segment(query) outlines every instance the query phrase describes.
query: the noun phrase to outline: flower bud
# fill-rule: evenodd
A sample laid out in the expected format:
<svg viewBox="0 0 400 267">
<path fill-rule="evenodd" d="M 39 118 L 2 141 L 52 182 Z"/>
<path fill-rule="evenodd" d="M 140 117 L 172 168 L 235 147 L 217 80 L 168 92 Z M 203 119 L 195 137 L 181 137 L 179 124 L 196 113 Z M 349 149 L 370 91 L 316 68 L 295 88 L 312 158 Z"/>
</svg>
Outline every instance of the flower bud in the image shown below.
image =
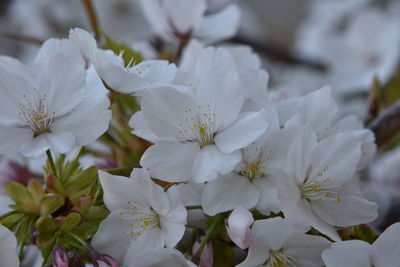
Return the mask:
<svg viewBox="0 0 400 267">
<path fill-rule="evenodd" d="M 67 254 L 65 250 L 58 244 L 56 244 L 56 245 L 53 252 L 52 262 L 52 266 L 59 267 L 69 267 L 69 264 Z"/>
</svg>

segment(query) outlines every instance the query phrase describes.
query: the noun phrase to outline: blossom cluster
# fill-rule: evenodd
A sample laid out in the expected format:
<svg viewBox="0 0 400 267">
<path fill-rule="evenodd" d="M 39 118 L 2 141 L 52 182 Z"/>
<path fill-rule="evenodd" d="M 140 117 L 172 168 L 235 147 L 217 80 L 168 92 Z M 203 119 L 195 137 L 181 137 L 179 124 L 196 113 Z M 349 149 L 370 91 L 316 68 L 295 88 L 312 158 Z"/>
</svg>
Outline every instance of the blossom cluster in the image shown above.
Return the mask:
<svg viewBox="0 0 400 267">
<path fill-rule="evenodd" d="M 233 255 L 226 265 L 282 267 L 399 266 L 400 223 L 394 224 L 376 238 L 368 224 L 378 218 L 378 206 L 365 198 L 361 191 L 360 175 L 377 151 L 374 134 L 354 115 L 341 117 L 330 87 L 326 86 L 299 97 L 283 97 L 268 89 L 269 74 L 262 66 L 260 57 L 247 45 L 210 45 L 232 37 L 236 32 L 240 13 L 236 4 L 231 4 L 213 13 L 204 0 L 144 0 L 143 9 L 156 33 L 165 41 L 177 44 L 177 54 L 167 60 L 135 58 L 135 53 L 126 49 L 112 49 L 83 29 L 73 28 L 66 39 L 50 39 L 43 43 L 32 66 L 10 57 L 0 56 L 0 154 L 39 160 L 44 167 L 43 176 L 24 183 L 11 178 L 4 187 L 12 203 L 10 211 L 0 218 L 0 266 L 18 266 L 23 259 L 15 254 L 18 246 L 21 255 L 27 255 L 28 245 L 37 246 L 41 252 L 40 263 L 56 266 L 84 266 L 78 264 L 91 263 L 97 266 L 127 266 L 134 267 L 157 266 L 213 266 L 216 254 L 226 250 Z M 133 148 L 145 146 L 138 159 L 133 159 Z M 96 152 L 100 143 L 106 147 L 104 153 Z M 72 253 L 81 261 L 74 264 Z M 103 154 L 112 154 L 110 163 Z M 89 163 L 85 163 L 84 156 L 90 156 Z M 13 164 L 14 171 L 23 169 Z M 191 10 L 190 14 L 181 14 L 185 10 Z"/>
</svg>

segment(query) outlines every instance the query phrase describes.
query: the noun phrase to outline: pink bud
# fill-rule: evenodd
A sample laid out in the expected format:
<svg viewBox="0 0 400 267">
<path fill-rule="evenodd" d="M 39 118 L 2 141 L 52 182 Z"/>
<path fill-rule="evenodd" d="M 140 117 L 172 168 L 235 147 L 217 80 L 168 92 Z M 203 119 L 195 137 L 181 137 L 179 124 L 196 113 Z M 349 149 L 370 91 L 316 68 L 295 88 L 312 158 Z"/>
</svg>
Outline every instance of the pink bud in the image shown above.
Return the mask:
<svg viewBox="0 0 400 267">
<path fill-rule="evenodd" d="M 69 267 L 68 259 L 66 251 L 58 244 L 57 243 L 53 251 L 52 262 L 52 266 L 57 267 Z"/>
<path fill-rule="evenodd" d="M 118 267 L 120 266 L 116 260 L 110 256 L 104 254 L 100 254 L 95 257 L 95 260 L 99 267 Z"/>
<path fill-rule="evenodd" d="M 251 243 L 251 239 L 250 228 L 251 225 L 254 221 L 252 214 L 246 209 L 242 207 L 236 207 L 230 215 L 227 221 L 226 227 L 228 235 L 235 244 L 240 248 L 245 249 L 249 247 Z"/>
</svg>

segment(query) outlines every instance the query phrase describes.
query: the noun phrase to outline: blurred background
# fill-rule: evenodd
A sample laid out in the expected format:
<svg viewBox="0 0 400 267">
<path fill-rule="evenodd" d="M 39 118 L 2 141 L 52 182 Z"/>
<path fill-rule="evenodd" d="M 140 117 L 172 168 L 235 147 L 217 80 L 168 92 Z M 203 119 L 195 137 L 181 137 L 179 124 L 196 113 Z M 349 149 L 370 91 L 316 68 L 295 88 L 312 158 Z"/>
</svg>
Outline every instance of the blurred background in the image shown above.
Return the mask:
<svg viewBox="0 0 400 267">
<path fill-rule="evenodd" d="M 367 123 L 400 99 L 400 75 L 399 71 L 400 45 L 400 0 L 241 0 L 237 1 L 242 13 L 240 29 L 237 35 L 226 43 L 245 44 L 251 46 L 260 56 L 264 66 L 270 74 L 269 89 L 276 98 L 300 96 L 326 85 L 330 85 L 339 107 L 339 116 L 354 114 Z M 34 58 L 42 42 L 47 39 L 67 37 L 70 28 L 79 27 L 89 30 L 91 29 L 85 8 L 81 0 L 0 0 L 0 54 L 15 57 L 29 64 Z M 102 30 L 114 40 L 131 46 L 142 53 L 145 58 L 156 58 L 165 47 L 153 32 L 142 12 L 139 0 L 92 0 Z M 380 218 L 374 225 L 383 228 L 400 219 L 400 134 L 380 146 L 378 154 L 362 175 L 364 195 L 379 204 Z M 209 7 L 207 12 L 216 12 L 234 0 L 208 0 Z"/>
</svg>

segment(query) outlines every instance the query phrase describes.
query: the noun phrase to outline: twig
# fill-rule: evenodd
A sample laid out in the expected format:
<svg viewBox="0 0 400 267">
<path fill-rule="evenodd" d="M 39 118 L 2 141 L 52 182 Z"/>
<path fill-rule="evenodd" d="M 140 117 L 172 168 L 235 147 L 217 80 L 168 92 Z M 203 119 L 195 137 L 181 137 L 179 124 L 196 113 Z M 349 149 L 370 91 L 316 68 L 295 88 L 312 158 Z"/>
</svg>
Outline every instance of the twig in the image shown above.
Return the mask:
<svg viewBox="0 0 400 267">
<path fill-rule="evenodd" d="M 375 133 L 376 143 L 379 147 L 387 143 L 393 139 L 400 131 L 400 100 L 385 110 L 375 119 L 367 126 Z"/>
<path fill-rule="evenodd" d="M 234 38 L 233 37 L 232 42 L 248 45 L 254 48 L 254 49 L 262 51 L 269 55 L 274 59 L 285 62 L 291 64 L 301 65 L 318 70 L 322 71 L 326 71 L 326 66 L 322 63 L 304 59 L 298 57 L 275 44 L 257 41 L 243 36 L 238 36 Z"/>
<path fill-rule="evenodd" d="M 89 22 L 97 40 L 100 38 L 101 34 L 101 32 L 97 15 L 96 11 L 93 4 L 91 0 L 81 0 L 83 5 L 84 5 L 89 21 Z"/>
<path fill-rule="evenodd" d="M 36 45 L 42 45 L 44 41 L 36 37 L 31 36 L 18 33 L 10 32 L 0 32 L 0 36 L 1 36 L 15 40 L 33 44 Z"/>
</svg>

